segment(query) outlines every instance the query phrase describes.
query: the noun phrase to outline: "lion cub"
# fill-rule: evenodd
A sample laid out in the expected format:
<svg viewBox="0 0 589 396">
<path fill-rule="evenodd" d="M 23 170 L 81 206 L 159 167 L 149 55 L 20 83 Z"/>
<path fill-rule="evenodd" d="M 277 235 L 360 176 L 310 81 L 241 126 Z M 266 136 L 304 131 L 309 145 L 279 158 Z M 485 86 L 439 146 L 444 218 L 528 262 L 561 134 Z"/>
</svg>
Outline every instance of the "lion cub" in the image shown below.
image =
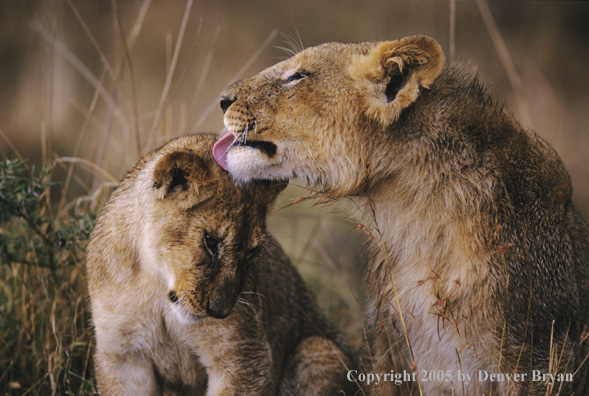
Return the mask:
<svg viewBox="0 0 589 396">
<path fill-rule="evenodd" d="M 174 140 L 140 160 L 121 182 L 102 211 L 92 235 L 87 254 L 87 276 L 97 343 L 95 358 L 98 387 L 102 395 L 157 395 L 161 394 L 220 395 L 336 395 L 352 361 L 344 350 L 342 336 L 329 326 L 300 277 L 275 240 L 265 233 L 265 217 L 269 206 L 285 187 L 285 183 L 255 182 L 238 187 L 225 172 L 214 163 L 211 153 L 215 136 L 193 135 Z"/>
</svg>

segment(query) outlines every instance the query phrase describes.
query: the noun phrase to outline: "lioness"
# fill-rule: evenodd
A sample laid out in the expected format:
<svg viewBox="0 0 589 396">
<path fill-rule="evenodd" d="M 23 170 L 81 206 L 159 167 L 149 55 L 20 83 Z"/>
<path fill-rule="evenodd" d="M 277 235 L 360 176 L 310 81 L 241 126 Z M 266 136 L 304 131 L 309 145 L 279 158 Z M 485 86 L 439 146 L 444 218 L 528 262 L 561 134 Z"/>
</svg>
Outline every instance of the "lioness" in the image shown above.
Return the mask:
<svg viewBox="0 0 589 396">
<path fill-rule="evenodd" d="M 488 95 L 476 77 L 458 66 L 445 67 L 442 48 L 430 37 L 414 36 L 394 41 L 354 44 L 329 43 L 308 49 L 224 90 L 220 102 L 228 132 L 215 147 L 216 160 L 238 180 L 304 178 L 314 189 L 334 198 L 353 196 L 362 208 L 361 220 L 373 236 L 372 260 L 366 271 L 371 299 L 368 312 L 369 367 L 383 375 L 398 368 L 393 346 L 402 346 L 408 363 L 404 368 L 416 370 L 419 378 L 414 387 L 429 395 L 519 394 L 571 393 L 571 377 L 587 354 L 584 330 L 589 322 L 589 230 L 571 203 L 571 180 L 557 154 L 536 134 L 521 127 L 511 115 Z M 374 395 L 390 394 L 398 388 L 384 381 L 367 387 Z M 576 374 L 577 394 L 586 394 L 584 372 Z"/>
<path fill-rule="evenodd" d="M 227 173 L 217 166 L 210 153 L 216 137 L 208 135 L 192 135 L 174 140 L 143 158 L 124 178 L 104 208 L 93 231 L 87 254 L 87 275 L 96 339 L 95 359 L 98 387 L 102 395 L 143 395 L 175 394 L 218 396 L 303 395 L 335 395 L 346 380 L 347 368 L 351 363 L 340 334 L 328 325 L 302 280 L 275 240 L 265 233 L 265 216 L 269 207 L 286 183 L 255 182 L 244 186 L 236 186 Z"/>
</svg>

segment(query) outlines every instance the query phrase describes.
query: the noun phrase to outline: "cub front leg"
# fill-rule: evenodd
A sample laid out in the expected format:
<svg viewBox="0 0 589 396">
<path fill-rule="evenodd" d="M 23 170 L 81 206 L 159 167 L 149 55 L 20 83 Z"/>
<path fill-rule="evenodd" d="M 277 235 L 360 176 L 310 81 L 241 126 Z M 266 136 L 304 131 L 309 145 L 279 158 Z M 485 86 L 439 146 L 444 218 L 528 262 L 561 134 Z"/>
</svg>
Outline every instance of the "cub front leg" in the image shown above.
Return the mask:
<svg viewBox="0 0 589 396">
<path fill-rule="evenodd" d="M 100 396 L 132 396 L 137 395 L 156 396 L 161 394 L 151 364 L 144 358 L 135 354 L 122 354 L 118 352 L 98 350 L 95 356 L 96 376 Z"/>
<path fill-rule="evenodd" d="M 276 392 L 276 383 L 272 371 L 273 365 L 271 348 L 265 338 L 253 338 L 239 342 L 234 341 L 230 343 L 212 344 L 207 351 L 199 351 L 201 362 L 206 367 L 208 382 L 207 396 L 274 396 Z"/>
<path fill-rule="evenodd" d="M 340 348 L 331 341 L 321 336 L 311 336 L 301 341 L 289 358 L 284 371 L 280 386 L 279 396 L 329 396 L 341 394 L 346 395 L 360 394 L 357 385 L 347 379 L 348 370 L 352 369 L 353 362 Z"/>
</svg>

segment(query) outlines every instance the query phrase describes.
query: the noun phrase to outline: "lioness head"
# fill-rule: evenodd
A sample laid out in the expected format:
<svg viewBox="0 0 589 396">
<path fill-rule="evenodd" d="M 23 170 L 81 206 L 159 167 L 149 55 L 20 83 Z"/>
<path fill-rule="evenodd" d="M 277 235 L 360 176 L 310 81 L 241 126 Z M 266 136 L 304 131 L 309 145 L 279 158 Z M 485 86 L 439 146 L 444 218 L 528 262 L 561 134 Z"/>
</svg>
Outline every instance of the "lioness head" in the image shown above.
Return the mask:
<svg viewBox="0 0 589 396">
<path fill-rule="evenodd" d="M 221 318 L 228 316 L 236 302 L 249 267 L 254 265 L 264 248 L 265 218 L 268 207 L 285 187 L 287 183 L 255 182 L 242 186 L 236 185 L 227 173 L 216 165 L 211 155 L 214 136 L 190 136 L 173 142 L 166 147 L 153 167 L 151 196 L 153 200 L 150 212 L 146 213 L 145 224 L 150 228 L 147 232 L 148 248 L 153 256 L 151 261 L 156 262 L 168 285 L 168 296 L 174 310 L 184 319 L 199 318 L 206 316 Z"/>
<path fill-rule="evenodd" d="M 217 162 L 239 180 L 304 178 L 309 184 L 325 191 L 343 195 L 359 192 L 373 173 L 390 166 L 374 155 L 374 147 L 384 140 L 394 138 L 394 126 L 425 89 L 437 78 L 443 68 L 444 58 L 441 48 L 433 39 L 423 36 L 414 36 L 395 41 L 354 44 L 329 43 L 307 49 L 249 78 L 231 85 L 222 92 L 220 103 L 228 132 L 217 144 L 214 151 Z"/>
</svg>

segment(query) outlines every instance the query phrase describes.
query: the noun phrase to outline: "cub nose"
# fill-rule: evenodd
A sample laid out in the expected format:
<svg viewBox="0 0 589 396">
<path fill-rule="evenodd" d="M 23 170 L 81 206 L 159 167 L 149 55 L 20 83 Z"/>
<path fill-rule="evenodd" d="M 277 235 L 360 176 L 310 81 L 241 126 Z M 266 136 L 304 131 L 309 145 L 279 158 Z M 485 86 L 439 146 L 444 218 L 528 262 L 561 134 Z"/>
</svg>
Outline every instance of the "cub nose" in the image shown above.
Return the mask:
<svg viewBox="0 0 589 396">
<path fill-rule="evenodd" d="M 222 96 L 220 99 L 220 106 L 224 114 L 230 106 L 230 105 L 236 101 L 236 98 L 230 98 L 226 96 Z"/>
<path fill-rule="evenodd" d="M 222 304 L 216 303 L 212 303 L 209 301 L 206 308 L 206 311 L 208 315 L 216 319 L 223 319 L 228 316 L 232 309 L 232 306 L 226 306 Z"/>
</svg>

